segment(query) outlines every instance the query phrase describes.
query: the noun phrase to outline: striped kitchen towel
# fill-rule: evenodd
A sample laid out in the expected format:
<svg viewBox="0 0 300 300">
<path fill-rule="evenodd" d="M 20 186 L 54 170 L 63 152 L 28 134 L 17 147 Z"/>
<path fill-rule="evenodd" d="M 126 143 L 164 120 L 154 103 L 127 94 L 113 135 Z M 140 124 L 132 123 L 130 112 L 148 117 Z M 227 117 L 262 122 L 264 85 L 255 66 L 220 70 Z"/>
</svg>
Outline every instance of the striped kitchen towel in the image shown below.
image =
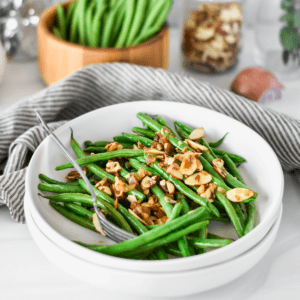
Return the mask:
<svg viewBox="0 0 300 300">
<path fill-rule="evenodd" d="M 79 71 L 60 82 L 20 102 L 0 115 L 0 160 L 4 166 L 0 179 L 0 203 L 8 206 L 14 219 L 20 222 L 25 222 L 23 206 L 24 190 L 24 182 L 26 167 L 33 152 L 45 137 L 44 133 L 37 125 L 34 109 L 38 109 L 52 129 L 56 129 L 68 120 L 95 109 L 105 106 L 123 102 L 152 99 L 182 102 L 198 105 L 217 111 L 232 117 L 244 123 L 259 133 L 272 147 L 278 156 L 284 170 L 292 170 L 300 168 L 300 122 L 284 115 L 264 108 L 259 104 L 245 99 L 225 90 L 211 86 L 189 76 L 172 73 L 159 69 L 155 69 L 126 64 L 115 63 L 90 66 Z"/>
</svg>

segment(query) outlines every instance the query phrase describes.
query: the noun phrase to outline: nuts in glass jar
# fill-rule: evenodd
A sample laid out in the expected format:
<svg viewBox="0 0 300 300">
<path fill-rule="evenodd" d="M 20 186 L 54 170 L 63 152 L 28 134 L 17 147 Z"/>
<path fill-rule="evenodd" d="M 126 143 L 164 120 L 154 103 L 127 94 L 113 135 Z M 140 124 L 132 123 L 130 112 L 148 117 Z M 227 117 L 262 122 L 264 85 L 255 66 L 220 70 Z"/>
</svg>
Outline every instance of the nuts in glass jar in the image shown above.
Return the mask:
<svg viewBox="0 0 300 300">
<path fill-rule="evenodd" d="M 235 64 L 237 57 L 240 45 L 241 28 L 243 19 L 242 14 L 242 6 L 234 1 L 229 3 L 201 3 L 197 10 L 191 11 L 187 20 L 184 26 L 183 35 L 182 49 L 186 65 L 204 72 L 221 72 L 226 70 Z"/>
</svg>

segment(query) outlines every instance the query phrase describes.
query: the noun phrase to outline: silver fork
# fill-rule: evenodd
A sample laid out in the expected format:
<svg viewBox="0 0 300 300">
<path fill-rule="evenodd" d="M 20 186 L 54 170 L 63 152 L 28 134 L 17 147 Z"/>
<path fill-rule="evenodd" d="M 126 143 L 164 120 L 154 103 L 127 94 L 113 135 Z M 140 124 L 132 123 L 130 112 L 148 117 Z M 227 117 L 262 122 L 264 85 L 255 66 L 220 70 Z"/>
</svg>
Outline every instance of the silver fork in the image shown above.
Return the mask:
<svg viewBox="0 0 300 300">
<path fill-rule="evenodd" d="M 81 177 L 89 188 L 91 195 L 93 199 L 93 203 L 94 209 L 97 215 L 104 232 L 108 237 L 116 242 L 121 242 L 135 237 L 136 236 L 116 226 L 110 222 L 102 215 L 97 206 L 97 199 L 94 191 L 91 184 L 90 184 L 89 180 L 85 174 L 82 169 L 72 157 L 64 146 L 54 133 L 52 132 L 42 117 L 38 110 L 35 111 L 37 118 L 40 123 L 41 127 L 45 133 L 49 136 L 51 136 L 61 149 L 64 154 L 69 160 L 73 164 L 74 168 L 78 171 Z"/>
</svg>

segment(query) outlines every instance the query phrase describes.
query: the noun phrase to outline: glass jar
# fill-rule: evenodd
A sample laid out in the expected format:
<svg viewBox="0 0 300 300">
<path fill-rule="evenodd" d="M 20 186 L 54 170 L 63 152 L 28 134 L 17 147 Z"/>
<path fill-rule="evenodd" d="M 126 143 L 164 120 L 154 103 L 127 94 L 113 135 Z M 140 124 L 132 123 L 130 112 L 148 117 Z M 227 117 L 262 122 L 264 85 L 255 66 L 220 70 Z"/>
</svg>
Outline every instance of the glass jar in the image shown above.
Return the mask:
<svg viewBox="0 0 300 300">
<path fill-rule="evenodd" d="M 203 72 L 209 73 L 226 71 L 236 63 L 241 43 L 241 32 L 243 17 L 241 1 L 228 2 L 220 1 L 210 1 L 188 0 L 185 3 L 184 15 L 186 20 L 183 25 L 182 48 L 183 58 L 185 66 Z"/>
</svg>

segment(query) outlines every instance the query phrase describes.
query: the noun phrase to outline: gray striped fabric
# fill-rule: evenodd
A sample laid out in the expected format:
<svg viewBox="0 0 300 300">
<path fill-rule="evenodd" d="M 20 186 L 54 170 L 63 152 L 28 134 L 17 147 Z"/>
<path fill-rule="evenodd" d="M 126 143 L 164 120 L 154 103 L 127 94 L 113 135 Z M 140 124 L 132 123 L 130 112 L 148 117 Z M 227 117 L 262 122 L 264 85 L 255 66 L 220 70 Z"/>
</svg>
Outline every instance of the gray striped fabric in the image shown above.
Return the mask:
<svg viewBox="0 0 300 300">
<path fill-rule="evenodd" d="M 228 91 L 211 86 L 191 77 L 172 73 L 159 69 L 155 69 L 125 64 L 116 63 L 90 66 L 77 72 L 60 82 L 27 99 L 23 100 L 0 115 L 0 161 L 6 161 L 3 173 L 0 177 L 0 203 L 8 206 L 14 219 L 20 222 L 25 222 L 23 207 L 24 187 L 24 177 L 30 156 L 41 142 L 45 136 L 39 127 L 35 116 L 34 108 L 39 110 L 52 129 L 56 129 L 68 120 L 100 107 L 124 102 L 149 99 L 182 102 L 203 106 L 230 116 L 244 123 L 259 133 L 271 145 L 278 156 L 284 170 L 294 170 L 300 167 L 300 122 L 282 114 L 265 109 L 259 104 L 235 95 Z"/>
</svg>

